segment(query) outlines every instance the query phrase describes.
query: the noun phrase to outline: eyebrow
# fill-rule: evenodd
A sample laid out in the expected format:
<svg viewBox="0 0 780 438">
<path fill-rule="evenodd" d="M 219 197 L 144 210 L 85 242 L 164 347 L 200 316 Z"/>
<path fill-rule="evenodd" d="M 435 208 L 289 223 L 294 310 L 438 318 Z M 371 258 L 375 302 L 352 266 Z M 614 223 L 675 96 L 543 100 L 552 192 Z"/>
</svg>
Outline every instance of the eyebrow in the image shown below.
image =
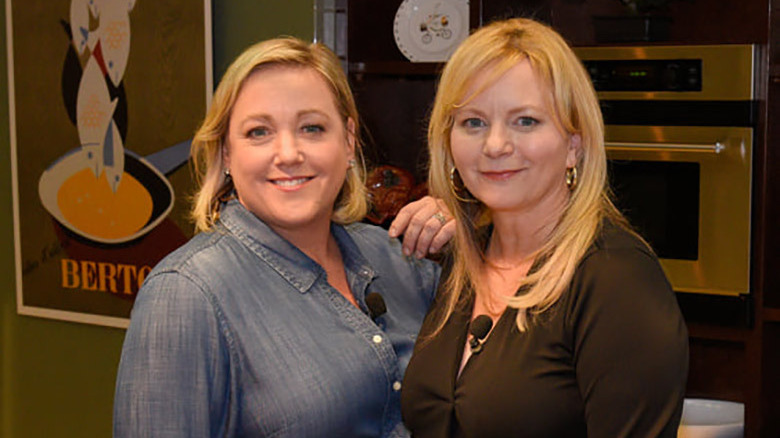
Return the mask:
<svg viewBox="0 0 780 438">
<path fill-rule="evenodd" d="M 549 112 L 546 108 L 535 105 L 521 105 L 510 108 L 512 109 L 506 112 L 512 114 L 516 113 L 520 113 L 530 111 L 545 113 Z M 481 110 L 472 106 L 464 106 L 453 110 L 453 114 L 470 113 L 484 114 L 484 111 Z"/>
<path fill-rule="evenodd" d="M 275 118 L 271 114 L 265 113 L 257 113 L 253 114 L 250 114 L 243 118 L 240 122 L 243 126 L 244 123 L 252 121 L 265 120 L 273 122 Z M 307 109 L 296 112 L 296 118 L 299 119 L 311 115 L 318 115 L 330 120 L 331 118 L 326 112 L 316 109 Z"/>
<path fill-rule="evenodd" d="M 304 110 L 300 111 L 295 115 L 299 118 L 301 118 L 310 115 L 319 115 L 324 117 L 328 119 L 332 118 L 325 112 L 318 109 L 307 109 L 309 110 Z"/>
</svg>

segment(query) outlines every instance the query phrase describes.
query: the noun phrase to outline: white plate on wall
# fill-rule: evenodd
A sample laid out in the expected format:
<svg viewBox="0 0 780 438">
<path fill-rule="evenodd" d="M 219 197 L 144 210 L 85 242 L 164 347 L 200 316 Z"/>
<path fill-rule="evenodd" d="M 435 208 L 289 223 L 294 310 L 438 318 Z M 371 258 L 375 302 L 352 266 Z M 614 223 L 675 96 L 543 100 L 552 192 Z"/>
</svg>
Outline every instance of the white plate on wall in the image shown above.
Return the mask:
<svg viewBox="0 0 780 438">
<path fill-rule="evenodd" d="M 460 42 L 468 36 L 469 28 L 469 0 L 404 0 L 397 10 L 394 22 L 394 35 L 396 44 L 404 56 L 412 62 L 445 62 L 455 50 Z"/>
</svg>

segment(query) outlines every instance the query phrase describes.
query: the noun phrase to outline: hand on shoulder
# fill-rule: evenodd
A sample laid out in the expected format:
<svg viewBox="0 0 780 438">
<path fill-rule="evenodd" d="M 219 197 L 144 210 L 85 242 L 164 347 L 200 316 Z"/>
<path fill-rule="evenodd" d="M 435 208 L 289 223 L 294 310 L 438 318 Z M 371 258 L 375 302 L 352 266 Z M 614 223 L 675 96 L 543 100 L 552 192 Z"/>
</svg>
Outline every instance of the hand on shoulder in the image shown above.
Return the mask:
<svg viewBox="0 0 780 438">
<path fill-rule="evenodd" d="M 418 200 L 410 203 L 403 207 L 391 224 L 388 232 L 391 237 L 403 237 L 403 253 L 408 256 L 413 255 L 419 259 L 429 254 L 434 254 L 440 251 L 446 243 L 453 238 L 456 228 L 456 223 L 452 215 L 441 200 L 428 196 L 426 196 Z"/>
</svg>

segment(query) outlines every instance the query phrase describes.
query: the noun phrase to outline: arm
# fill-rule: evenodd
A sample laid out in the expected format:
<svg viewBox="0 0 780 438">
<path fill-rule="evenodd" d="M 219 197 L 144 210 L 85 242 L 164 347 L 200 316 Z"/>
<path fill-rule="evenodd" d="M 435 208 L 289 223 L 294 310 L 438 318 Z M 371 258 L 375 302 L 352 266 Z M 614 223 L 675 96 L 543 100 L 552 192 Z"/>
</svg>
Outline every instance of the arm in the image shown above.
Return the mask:
<svg viewBox="0 0 780 438">
<path fill-rule="evenodd" d="M 634 248 L 609 251 L 598 251 L 583 262 L 573 282 L 575 296 L 569 321 L 572 331 L 577 382 L 585 404 L 585 414 L 589 437 L 675 437 L 680 417 L 687 375 L 688 357 L 687 332 L 673 292 L 655 258 Z"/>
<path fill-rule="evenodd" d="M 419 259 L 430 253 L 436 253 L 454 236 L 456 228 L 455 221 L 443 202 L 430 196 L 426 196 L 418 200 L 410 203 L 400 210 L 389 229 L 389 235 L 394 238 L 403 235 L 403 253 L 408 256 L 413 254 Z"/>
<path fill-rule="evenodd" d="M 150 278 L 142 288 L 134 305 L 131 321 L 124 343 L 117 379 L 114 409 L 114 437 L 205 437 L 225 435 L 229 389 L 228 354 L 225 340 L 220 331 L 213 307 L 197 285 L 177 274 L 164 273 Z"/>
</svg>

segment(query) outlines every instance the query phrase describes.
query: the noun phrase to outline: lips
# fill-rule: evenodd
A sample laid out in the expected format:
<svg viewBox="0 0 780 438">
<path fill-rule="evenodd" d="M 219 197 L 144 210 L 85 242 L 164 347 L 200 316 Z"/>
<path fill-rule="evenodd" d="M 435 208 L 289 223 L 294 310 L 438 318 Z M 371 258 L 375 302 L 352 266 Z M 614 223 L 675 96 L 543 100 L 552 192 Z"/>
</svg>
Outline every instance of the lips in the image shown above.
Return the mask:
<svg viewBox="0 0 780 438">
<path fill-rule="evenodd" d="M 275 185 L 284 188 L 293 188 L 304 184 L 309 181 L 313 179 L 313 177 L 298 177 L 296 178 L 287 178 L 271 179 L 270 182 Z"/>
<path fill-rule="evenodd" d="M 502 170 L 498 171 L 480 171 L 480 174 L 485 178 L 491 180 L 497 181 L 501 181 L 506 180 L 519 173 L 522 170 Z"/>
</svg>

